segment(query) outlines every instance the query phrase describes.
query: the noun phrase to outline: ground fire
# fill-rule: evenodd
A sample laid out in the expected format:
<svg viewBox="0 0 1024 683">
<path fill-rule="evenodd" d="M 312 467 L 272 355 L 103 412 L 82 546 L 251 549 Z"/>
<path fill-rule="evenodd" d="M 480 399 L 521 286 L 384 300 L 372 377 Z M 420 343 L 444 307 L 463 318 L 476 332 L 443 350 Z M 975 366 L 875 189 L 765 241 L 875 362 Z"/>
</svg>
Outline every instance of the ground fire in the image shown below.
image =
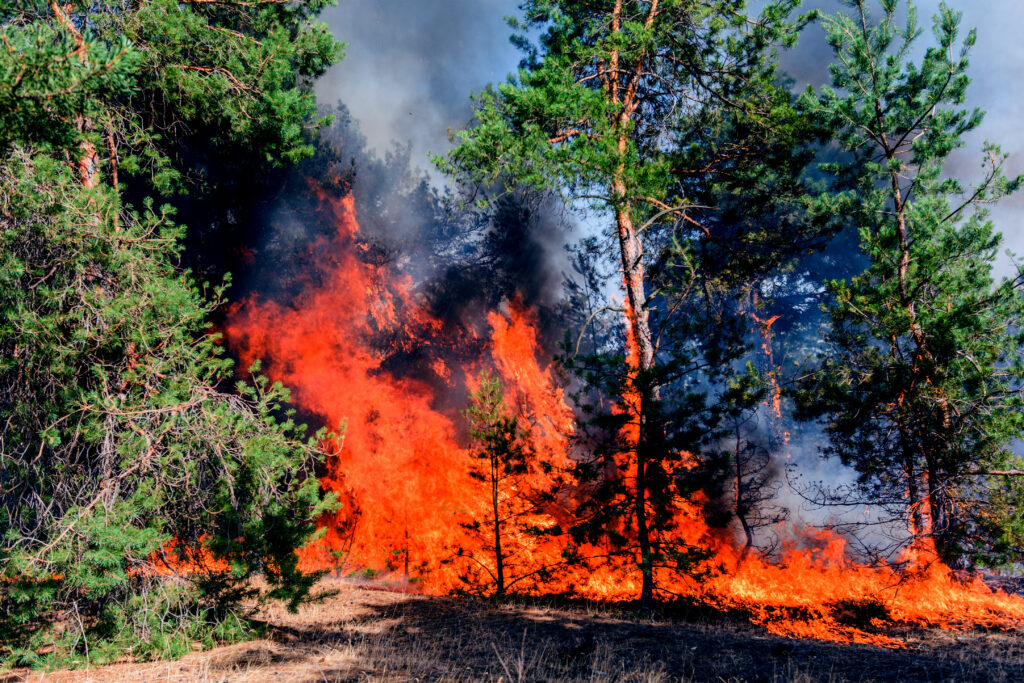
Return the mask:
<svg viewBox="0 0 1024 683">
<path fill-rule="evenodd" d="M 295 299 L 284 303 L 251 297 L 233 311 L 225 327 L 229 342 L 245 363 L 263 358 L 272 377 L 291 387 L 298 405 L 341 433 L 332 443 L 321 486 L 337 493 L 343 504 L 338 514 L 322 520 L 326 535 L 303 553 L 304 566 L 384 579 L 436 595 L 461 590 L 473 539 L 465 524 L 482 513 L 485 502 L 480 483 L 469 476 L 469 457 L 459 411 L 445 408 L 444 392 L 466 395 L 481 369 L 495 373 L 504 387 L 506 402 L 520 414 L 534 448 L 556 466 L 569 463 L 575 419 L 563 389 L 538 344 L 535 315 L 515 298 L 488 314 L 478 329 L 466 329 L 446 341 L 453 346 L 476 344 L 483 351 L 459 365 L 439 355 L 429 362 L 430 379 L 397 374 L 384 365 L 394 345 L 435 338 L 444 326 L 419 304 L 411 278 L 362 256 L 368 248 L 360 234 L 352 195 L 338 201 L 322 197 L 334 213 L 337 232 L 309 247 L 310 268 L 316 271 Z M 771 561 L 747 552 L 730 536 L 705 526 L 697 499 L 678 521 L 679 532 L 690 543 L 703 546 L 711 553 L 697 579 L 658 568 L 656 584 L 664 596 L 744 616 L 775 634 L 900 648 L 893 626 L 911 625 L 957 629 L 1012 629 L 1024 626 L 1024 599 L 991 590 L 978 578 L 964 579 L 937 561 L 933 548 L 916 547 L 897 565 L 865 565 L 855 560 L 843 537 L 824 531 L 785 529 L 786 547 Z M 562 594 L 599 601 L 630 601 L 640 593 L 637 565 L 620 561 L 574 566 L 561 562 L 565 539 L 553 534 L 509 539 L 521 552 L 519 559 L 539 577 L 516 586 L 521 592 Z M 533 514 L 535 526 L 554 528 L 562 514 L 557 503 Z M 549 484 L 545 473 L 534 472 L 537 489 Z M 473 561 L 487 562 L 479 551 Z"/>
</svg>

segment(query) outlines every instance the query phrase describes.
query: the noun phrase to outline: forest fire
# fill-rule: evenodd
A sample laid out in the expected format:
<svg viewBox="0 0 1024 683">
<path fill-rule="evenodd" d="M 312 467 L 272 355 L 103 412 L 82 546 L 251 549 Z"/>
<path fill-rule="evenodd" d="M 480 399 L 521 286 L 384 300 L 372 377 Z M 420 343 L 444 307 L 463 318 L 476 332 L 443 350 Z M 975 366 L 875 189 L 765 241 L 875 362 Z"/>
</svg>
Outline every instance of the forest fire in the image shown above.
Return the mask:
<svg viewBox="0 0 1024 683">
<path fill-rule="evenodd" d="M 389 573 L 422 585 L 428 591 L 447 591 L 459 587 L 458 569 L 443 562 L 467 542 L 461 525 L 474 519 L 476 500 L 483 502 L 477 485 L 468 475 L 468 455 L 458 438 L 458 415 L 446 415 L 435 408 L 437 386 L 474 382 L 475 366 L 458 378 L 442 359 L 430 363 L 434 386 L 420 379 L 398 378 L 381 367 L 391 349 L 375 351 L 368 340 L 383 337 L 410 340 L 437 333 L 441 324 L 414 304 L 408 279 L 396 278 L 385 267 L 361 261 L 354 205 L 351 195 L 335 204 L 338 232 L 334 239 L 318 242 L 312 251 L 327 254 L 324 286 L 304 291 L 292 307 L 252 299 L 230 319 L 226 332 L 248 362 L 262 357 L 272 362 L 271 374 L 295 390 L 301 407 L 319 415 L 329 424 L 342 427 L 321 484 L 341 497 L 344 505 L 336 517 L 325 521 L 326 538 L 305 552 L 304 561 L 312 569 L 326 566 Z M 513 403 L 531 420 L 533 441 L 551 457 L 564 457 L 572 417 L 559 389 L 537 361 L 533 328 L 528 313 L 512 301 L 507 314 L 494 312 L 489 315 L 491 362 L 505 381 Z"/>
<path fill-rule="evenodd" d="M 450 332 L 417 302 L 411 279 L 365 257 L 367 246 L 361 241 L 353 197 L 330 201 L 338 232 L 310 247 L 317 278 L 310 277 L 299 296 L 287 305 L 252 297 L 233 312 L 226 325 L 227 337 L 244 362 L 266 359 L 270 375 L 291 388 L 300 407 L 343 431 L 333 442 L 321 486 L 338 494 L 343 506 L 335 516 L 322 520 L 327 535 L 304 551 L 303 562 L 308 569 L 330 569 L 412 583 L 422 591 L 439 594 L 465 588 L 474 563 L 488 572 L 489 553 L 472 523 L 485 517 L 490 492 L 470 474 L 471 456 L 460 411 L 484 370 L 500 378 L 506 401 L 524 426 L 532 448 L 551 468 L 530 470 L 522 481 L 539 491 L 552 484 L 558 470 L 571 462 L 574 415 L 552 370 L 540 361 L 535 316 L 516 299 L 488 314 L 481 328 Z M 725 534 L 706 527 L 696 501 L 675 520 L 687 543 L 704 545 L 711 555 L 690 578 L 664 568 L 656 569 L 657 586 L 665 595 L 745 616 L 775 634 L 900 648 L 901 640 L 887 633 L 887 626 L 910 625 L 956 629 L 1012 629 L 1024 626 L 1024 599 L 990 590 L 980 579 L 963 580 L 922 550 L 899 566 L 868 566 L 854 561 L 844 539 L 828 532 L 805 532 L 772 561 L 746 551 Z M 557 497 L 542 505 L 531 492 L 518 491 L 528 502 L 520 507 L 534 532 L 508 526 L 507 552 L 516 576 L 513 592 L 556 593 L 603 601 L 635 601 L 640 585 L 636 564 L 619 560 L 573 564 L 564 561 L 565 536 L 535 532 L 556 527 L 567 514 Z M 483 352 L 468 355 L 461 367 L 439 355 L 418 364 L 416 372 L 396 373 L 386 362 L 389 355 L 443 335 L 452 347 L 479 345 Z M 602 556 L 602 548 L 584 547 L 582 555 Z"/>
<path fill-rule="evenodd" d="M 321 0 L 169 0 L 165 2 L 13 2 L 0 9 L 0 679 L 48 677 L 154 678 L 158 659 L 167 679 L 645 680 L 1024 680 L 1024 269 L 1020 206 L 1006 201 L 1024 189 L 1012 49 L 1022 2 L 934 0 L 607 1 L 543 0 L 325 2 Z M 972 86 L 971 54 L 981 57 L 983 80 Z"/>
</svg>

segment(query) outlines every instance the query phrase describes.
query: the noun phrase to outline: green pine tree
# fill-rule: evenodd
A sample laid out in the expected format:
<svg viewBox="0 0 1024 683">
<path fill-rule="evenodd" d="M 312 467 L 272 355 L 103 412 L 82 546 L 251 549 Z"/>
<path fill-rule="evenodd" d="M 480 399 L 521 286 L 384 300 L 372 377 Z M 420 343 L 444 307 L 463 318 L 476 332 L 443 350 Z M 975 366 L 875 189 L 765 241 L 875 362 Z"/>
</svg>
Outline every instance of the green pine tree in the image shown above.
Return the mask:
<svg viewBox="0 0 1024 683">
<path fill-rule="evenodd" d="M 663 434 L 671 420 L 687 422 L 671 429 L 688 441 L 703 412 L 688 389 L 676 406 L 660 406 L 661 385 L 677 380 L 685 368 L 704 368 L 703 349 L 695 353 L 677 344 L 678 357 L 659 359 L 661 335 L 651 318 L 658 304 L 675 311 L 673 299 L 684 298 L 690 309 L 697 294 L 694 263 L 700 256 L 687 247 L 688 237 L 678 240 L 679 250 L 672 250 L 673 235 L 697 232 L 714 238 L 697 217 L 710 208 L 695 201 L 708 193 L 697 185 L 711 174 L 744 165 L 757 146 L 734 145 L 718 136 L 729 126 L 714 114 L 724 108 L 744 111 L 746 119 L 723 117 L 761 134 L 783 124 L 792 107 L 774 83 L 773 45 L 792 44 L 806 19 L 789 20 L 798 0 L 768 2 L 759 17 L 748 18 L 743 0 L 696 3 L 689 0 L 603 0 L 598 2 L 532 0 L 523 4 L 524 22 L 512 22 L 527 58 L 518 76 L 478 96 L 475 126 L 457 134 L 458 146 L 439 166 L 468 181 L 488 185 L 498 182 L 557 190 L 567 201 L 590 205 L 610 218 L 606 242 L 613 247 L 625 288 L 626 353 L 613 360 L 617 382 L 602 376 L 596 384 L 618 396 L 625 419 L 636 424 L 628 443 L 619 443 L 614 456 L 626 476 L 618 480 L 625 487 L 610 497 L 624 526 L 614 531 L 623 552 L 633 553 L 642 575 L 641 603 L 649 606 L 654 598 L 654 565 L 679 555 L 675 550 L 658 551 L 654 536 L 666 536 L 651 525 L 671 524 L 674 489 L 672 472 L 681 457 Z M 590 516 L 594 533 L 612 533 L 602 513 Z M 674 273 L 655 283 L 652 267 L 667 265 Z M 704 155 L 701 133 L 706 131 L 719 142 Z M 535 46 L 524 35 L 531 30 L 541 36 Z M 687 319 L 681 326 L 690 332 L 697 326 Z M 601 360 L 598 376 L 612 368 Z"/>
<path fill-rule="evenodd" d="M 334 504 L 322 496 L 313 471 L 321 452 L 286 413 L 287 391 L 258 376 L 230 391 L 232 365 L 209 330 L 208 316 L 223 300 L 224 286 L 210 289 L 178 268 L 184 227 L 150 199 L 127 203 L 124 196 L 155 196 L 188 186 L 178 151 L 187 131 L 202 127 L 216 144 L 245 142 L 279 164 L 305 156 L 314 100 L 306 82 L 339 57 L 339 45 L 312 19 L 326 2 L 101 2 L 0 2 L 0 414 L 0 661 L 8 665 L 94 664 L 119 658 L 174 655 L 249 631 L 241 600 L 260 594 L 298 604 L 315 578 L 298 572 L 296 550 L 316 532 L 316 519 Z M 257 574 L 265 578 L 265 590 L 250 582 Z"/>
<path fill-rule="evenodd" d="M 502 382 L 488 372 L 479 374 L 479 388 L 471 394 L 471 406 L 464 411 L 472 443 L 470 476 L 486 488 L 485 513 L 463 525 L 478 544 L 474 550 L 459 549 L 458 555 L 467 567 L 462 576 L 471 589 L 493 588 L 493 595 L 500 599 L 517 586 L 535 585 L 549 576 L 552 567 L 538 563 L 532 552 L 545 536 L 560 533 L 555 525 L 541 529 L 534 522 L 544 515 L 544 505 L 552 502 L 551 491 L 538 489 L 539 476 L 547 477 L 552 471 L 551 464 L 541 459 L 534 449 L 522 418 L 504 400 Z"/>
<path fill-rule="evenodd" d="M 1024 375 L 1021 278 L 996 281 L 992 268 L 1001 239 L 987 219 L 984 207 L 1018 188 L 1021 179 L 1007 180 L 1001 171 L 1005 157 L 995 146 L 985 146 L 982 181 L 971 189 L 948 175 L 945 164 L 966 133 L 980 126 L 982 113 L 963 109 L 968 85 L 968 51 L 976 40 L 973 30 L 959 43 L 960 14 L 943 4 L 934 20 L 934 41 L 917 64 L 909 58 L 920 34 L 913 5 L 906 2 L 907 25 L 897 26 L 898 0 L 882 0 L 882 15 L 875 21 L 864 0 L 847 0 L 851 12 L 829 17 L 824 23 L 837 59 L 831 68 L 833 86 L 803 99 L 809 110 L 834 129 L 847 158 L 826 168 L 847 191 L 825 194 L 815 206 L 820 215 L 844 216 L 856 225 L 868 269 L 849 281 L 831 281 L 830 329 L 820 371 L 800 395 L 806 416 L 824 417 L 831 442 L 827 450 L 858 470 L 861 485 L 905 522 L 913 542 L 927 550 L 933 545 L 943 560 L 999 562 L 1018 557 L 1024 528 L 1021 481 L 998 473 L 1020 469 L 1020 459 L 1008 448 L 1024 431 L 1020 386 Z"/>
</svg>

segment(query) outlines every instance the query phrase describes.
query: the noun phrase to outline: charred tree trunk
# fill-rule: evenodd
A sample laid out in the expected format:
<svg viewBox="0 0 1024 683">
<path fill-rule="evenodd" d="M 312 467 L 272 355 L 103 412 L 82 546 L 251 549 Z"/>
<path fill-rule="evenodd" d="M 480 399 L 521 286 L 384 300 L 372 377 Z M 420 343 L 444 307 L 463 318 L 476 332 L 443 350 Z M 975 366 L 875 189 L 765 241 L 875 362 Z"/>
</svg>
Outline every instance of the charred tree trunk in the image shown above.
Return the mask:
<svg viewBox="0 0 1024 683">
<path fill-rule="evenodd" d="M 404 560 L 403 565 L 403 575 L 404 581 L 407 585 L 410 580 L 409 561 L 410 563 L 410 541 L 408 529 L 408 524 L 404 531 L 404 537 L 405 543 L 403 556 Z"/>
<path fill-rule="evenodd" d="M 947 535 L 949 520 L 944 504 L 944 492 L 945 486 L 934 457 L 927 458 L 926 482 L 927 488 L 928 512 L 930 528 L 931 546 L 937 557 L 946 560 L 951 554 L 946 552 L 949 539 Z"/>
<path fill-rule="evenodd" d="M 647 504 L 647 473 L 648 459 L 646 455 L 649 444 L 646 438 L 645 425 L 641 422 L 638 442 L 636 448 L 637 452 L 635 494 L 634 503 L 637 527 L 637 537 L 641 558 L 642 585 L 640 601 L 643 608 L 647 609 L 653 606 L 654 593 L 653 556 L 648 523 Z"/>
<path fill-rule="evenodd" d="M 504 560 L 501 542 L 501 520 L 499 506 L 499 469 L 500 465 L 494 455 L 491 455 L 491 477 L 492 509 L 494 517 L 494 540 L 496 571 L 496 587 L 495 596 L 500 598 L 505 596 Z"/>
<path fill-rule="evenodd" d="M 908 458 L 905 465 L 906 474 L 908 482 L 907 488 L 908 502 L 910 509 L 910 529 L 912 536 L 918 539 L 925 533 L 928 525 L 925 510 L 926 501 L 922 496 L 918 475 L 913 458 Z"/>
<path fill-rule="evenodd" d="M 753 546 L 753 534 L 752 529 L 747 519 L 747 508 L 746 504 L 747 492 L 744 477 L 744 458 L 742 454 L 744 449 L 740 428 L 737 426 L 735 437 L 735 450 L 734 454 L 735 468 L 735 485 L 736 489 L 735 512 L 737 518 L 740 522 L 745 536 L 745 542 L 742 555 L 745 558 Z"/>
</svg>

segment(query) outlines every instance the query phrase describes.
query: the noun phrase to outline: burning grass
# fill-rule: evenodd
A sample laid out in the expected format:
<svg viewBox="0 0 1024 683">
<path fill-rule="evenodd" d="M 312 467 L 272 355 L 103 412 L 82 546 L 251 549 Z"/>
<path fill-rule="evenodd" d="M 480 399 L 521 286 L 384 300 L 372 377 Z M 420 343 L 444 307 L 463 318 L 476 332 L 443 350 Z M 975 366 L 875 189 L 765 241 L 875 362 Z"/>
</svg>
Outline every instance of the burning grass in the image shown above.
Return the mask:
<svg viewBox="0 0 1024 683">
<path fill-rule="evenodd" d="M 344 581 L 328 580 L 321 586 L 337 593 L 292 615 L 277 607 L 262 614 L 270 626 L 266 639 L 194 654 L 174 663 L 120 664 L 89 671 L 7 675 L 4 683 L 27 680 L 60 683 L 95 681 L 337 681 L 362 680 L 515 681 L 554 680 L 581 681 L 860 681 L 1024 681 L 1024 642 L 1019 635 L 971 630 L 955 634 L 941 630 L 903 629 L 900 637 L 907 647 L 897 651 L 868 646 L 788 640 L 736 619 L 704 611 L 682 619 L 680 610 L 669 608 L 654 616 L 636 617 L 629 608 L 578 602 L 557 607 L 546 601 L 508 602 L 500 605 L 471 598 L 437 597 L 366 589 Z"/>
<path fill-rule="evenodd" d="M 905 647 L 903 641 L 889 634 L 894 628 L 909 626 L 963 631 L 977 628 L 1019 632 L 1024 626 L 1024 599 L 989 587 L 978 577 L 958 577 L 939 561 L 920 563 L 901 570 L 886 565 L 871 567 L 851 562 L 843 540 L 837 537 L 820 536 L 828 541 L 822 550 L 789 550 L 776 565 L 756 558 L 737 563 L 695 591 L 698 598 L 721 609 L 746 612 L 753 622 L 778 635 L 876 645 L 891 648 Z"/>
</svg>

